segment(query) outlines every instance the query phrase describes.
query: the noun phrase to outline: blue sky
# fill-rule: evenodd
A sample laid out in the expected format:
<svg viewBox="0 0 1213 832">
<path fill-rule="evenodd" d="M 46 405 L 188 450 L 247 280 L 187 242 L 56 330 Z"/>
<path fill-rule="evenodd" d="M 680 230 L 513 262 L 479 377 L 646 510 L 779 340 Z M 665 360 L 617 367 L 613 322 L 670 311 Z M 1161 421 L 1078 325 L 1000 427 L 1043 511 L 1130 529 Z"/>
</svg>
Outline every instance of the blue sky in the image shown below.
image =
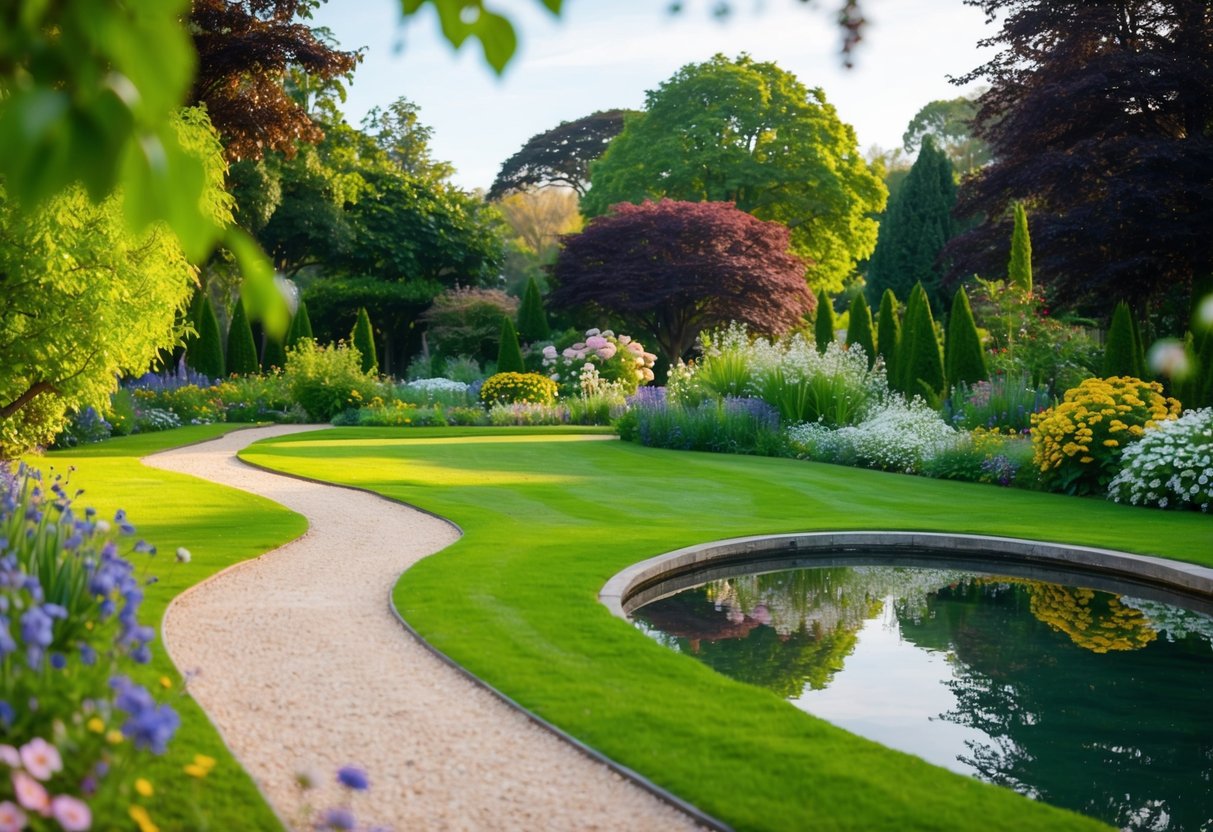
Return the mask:
<svg viewBox="0 0 1213 832">
<path fill-rule="evenodd" d="M 520 33 L 519 51 L 502 78 L 492 74 L 475 43 L 455 52 L 440 38 L 434 12 L 428 7 L 408 22 L 402 23 L 398 0 L 331 0 L 317 11 L 313 24 L 328 27 L 344 49 L 365 47 L 365 59 L 357 71 L 344 110 L 355 125 L 369 109 L 404 96 L 420 105 L 422 121 L 434 129 L 433 154 L 456 165 L 456 183 L 468 189 L 488 187 L 503 161 L 537 133 L 600 109 L 643 107 L 644 95 L 686 64 L 705 60 L 718 52 L 733 56 L 746 51 L 756 59 L 774 61 L 809 86 L 820 86 L 843 120 L 855 127 L 861 149 L 898 146 L 907 123 L 922 105 L 933 99 L 954 97 L 964 91 L 947 83 L 946 76 L 967 73 L 990 54 L 976 49 L 977 40 L 992 33 L 980 11 L 955 0 L 864 0 L 870 24 L 852 70 L 842 69 L 838 54 L 839 34 L 831 19 L 838 0 L 732 0 L 733 13 L 726 23 L 712 18 L 709 0 L 686 0 L 682 14 L 670 15 L 666 0 L 566 0 L 563 15 L 556 20 L 535 0 L 500 0 L 492 6 L 510 15 Z"/>
</svg>

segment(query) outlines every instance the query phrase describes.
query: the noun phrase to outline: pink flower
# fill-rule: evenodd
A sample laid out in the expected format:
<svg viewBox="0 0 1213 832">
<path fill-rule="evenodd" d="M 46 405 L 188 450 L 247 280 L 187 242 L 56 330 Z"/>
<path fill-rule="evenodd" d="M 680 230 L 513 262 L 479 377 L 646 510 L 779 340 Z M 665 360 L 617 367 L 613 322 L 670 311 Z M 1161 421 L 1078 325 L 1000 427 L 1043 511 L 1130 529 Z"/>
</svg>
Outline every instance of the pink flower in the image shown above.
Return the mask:
<svg viewBox="0 0 1213 832">
<path fill-rule="evenodd" d="M 0 763 L 3 763 L 11 768 L 19 768 L 22 766 L 20 755 L 16 748 L 10 745 L 0 745 Z"/>
<path fill-rule="evenodd" d="M 21 832 L 25 827 L 27 818 L 24 812 L 18 807 L 10 801 L 2 801 L 0 804 L 0 832 Z"/>
<path fill-rule="evenodd" d="M 44 740 L 36 737 L 24 745 L 20 750 L 21 759 L 26 771 L 35 778 L 42 781 L 46 781 L 55 773 L 62 770 L 62 760 L 57 748 Z"/>
<path fill-rule="evenodd" d="M 564 358 L 572 360 L 576 357 L 577 351 L 570 347 L 564 350 L 562 354 Z"/>
<path fill-rule="evenodd" d="M 554 345 L 549 344 L 543 348 L 542 353 L 545 358 L 553 359 L 557 357 L 557 353 L 556 349 Z"/>
<path fill-rule="evenodd" d="M 597 349 L 598 356 L 605 361 L 609 361 L 617 353 L 617 348 L 608 342 L 605 346 Z"/>
<path fill-rule="evenodd" d="M 629 351 L 638 356 L 644 353 L 643 345 L 640 342 L 632 341 L 626 344 L 626 346 Z"/>
<path fill-rule="evenodd" d="M 23 771 L 13 771 L 12 776 L 12 782 L 15 796 L 19 804 L 26 809 L 45 815 L 49 815 L 50 805 L 49 797 L 44 787 L 28 774 Z"/>
<path fill-rule="evenodd" d="M 598 350 L 608 345 L 609 341 L 600 335 L 596 335 L 586 339 L 585 346 L 586 348 L 592 350 Z"/>
<path fill-rule="evenodd" d="M 66 795 L 61 795 L 54 798 L 51 803 L 51 811 L 54 818 L 66 832 L 85 832 L 90 829 L 92 820 L 89 808 L 85 803 L 73 797 Z"/>
<path fill-rule="evenodd" d="M 596 336 L 600 334 L 601 330 L 597 328 L 591 328 L 586 331 L 586 336 L 589 337 Z"/>
<path fill-rule="evenodd" d="M 578 342 L 573 344 L 571 348 L 575 351 L 583 351 L 586 347 L 586 342 Z"/>
</svg>

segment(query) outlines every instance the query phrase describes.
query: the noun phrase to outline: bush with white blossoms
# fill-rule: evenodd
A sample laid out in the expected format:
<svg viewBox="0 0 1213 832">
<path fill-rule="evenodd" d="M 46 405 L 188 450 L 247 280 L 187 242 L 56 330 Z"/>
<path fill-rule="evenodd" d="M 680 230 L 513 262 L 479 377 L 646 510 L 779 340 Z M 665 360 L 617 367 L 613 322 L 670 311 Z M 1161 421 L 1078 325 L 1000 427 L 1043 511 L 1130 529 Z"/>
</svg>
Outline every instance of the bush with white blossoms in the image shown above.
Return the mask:
<svg viewBox="0 0 1213 832">
<path fill-rule="evenodd" d="M 576 343 L 558 353 L 554 345 L 543 348 L 543 367 L 553 381 L 558 383 L 562 396 L 601 392 L 604 385 L 609 385 L 630 396 L 640 385 L 654 381 L 653 368 L 656 358 L 654 354 L 645 351 L 643 345 L 627 335 L 616 335 L 613 331 L 591 328 L 585 332 L 585 340 Z"/>
<path fill-rule="evenodd" d="M 831 429 L 819 423 L 806 423 L 790 426 L 786 432 L 790 445 L 800 456 L 818 461 L 842 464 L 856 464 L 881 470 L 917 473 L 925 460 L 955 441 L 956 431 L 943 420 L 939 413 L 917 397 L 908 402 L 899 395 L 891 395 L 884 403 L 875 407 L 867 418 L 857 425 Z"/>
<path fill-rule="evenodd" d="M 1126 447 L 1121 456 L 1121 469 L 1108 484 L 1108 497 L 1114 501 L 1163 508 L 1197 508 L 1207 513 L 1213 500 L 1213 407 L 1185 412 L 1179 419 L 1162 421 L 1146 429 L 1138 441 Z"/>
</svg>

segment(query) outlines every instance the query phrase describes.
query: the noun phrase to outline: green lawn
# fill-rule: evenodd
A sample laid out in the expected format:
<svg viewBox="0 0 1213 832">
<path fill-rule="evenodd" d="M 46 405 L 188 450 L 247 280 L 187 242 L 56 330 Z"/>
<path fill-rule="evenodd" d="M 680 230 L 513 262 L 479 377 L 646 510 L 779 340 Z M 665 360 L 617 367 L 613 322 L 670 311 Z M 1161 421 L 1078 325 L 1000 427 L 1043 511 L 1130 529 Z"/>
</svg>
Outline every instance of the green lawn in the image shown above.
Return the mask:
<svg viewBox="0 0 1213 832">
<path fill-rule="evenodd" d="M 148 572 L 160 580 L 148 588 L 140 620 L 159 629 L 167 603 L 180 592 L 232 564 L 253 557 L 297 537 L 307 529 L 304 518 L 271 502 L 236 490 L 144 466 L 138 458 L 159 450 L 212 438 L 231 431 L 236 425 L 204 425 L 119 439 L 26 460 L 37 468 L 65 473 L 71 466 L 70 485 L 85 490 L 76 505 L 96 507 L 103 518 L 124 507 L 139 536 L 159 548 Z M 153 662 L 136 677 L 157 691 L 161 676 L 171 679 L 175 693 L 168 696 L 183 722 L 165 757 L 153 759 L 143 773 L 157 790 L 148 804 L 153 820 L 164 830 L 281 830 L 281 826 L 244 770 L 239 766 L 202 710 L 182 692 L 182 679 L 161 647 L 156 647 Z M 205 781 L 194 781 L 181 770 L 199 752 L 215 758 L 218 765 Z M 176 547 L 185 545 L 193 556 L 188 566 L 174 563 Z"/>
<path fill-rule="evenodd" d="M 654 450 L 615 441 L 588 441 L 572 432 L 477 429 L 345 429 L 260 442 L 242 455 L 258 465 L 372 490 L 448 517 L 466 532 L 457 544 L 409 569 L 395 590 L 395 600 L 404 616 L 435 646 L 539 715 L 740 829 L 959 829 L 1090 828 L 1095 823 L 934 767 L 836 729 L 762 690 L 728 680 L 691 659 L 666 650 L 607 613 L 595 598 L 604 581 L 625 565 L 689 544 L 748 534 L 827 529 L 907 529 L 981 533 L 1081 543 L 1213 563 L 1213 518 L 1116 506 L 1110 503 L 793 461 Z"/>
</svg>

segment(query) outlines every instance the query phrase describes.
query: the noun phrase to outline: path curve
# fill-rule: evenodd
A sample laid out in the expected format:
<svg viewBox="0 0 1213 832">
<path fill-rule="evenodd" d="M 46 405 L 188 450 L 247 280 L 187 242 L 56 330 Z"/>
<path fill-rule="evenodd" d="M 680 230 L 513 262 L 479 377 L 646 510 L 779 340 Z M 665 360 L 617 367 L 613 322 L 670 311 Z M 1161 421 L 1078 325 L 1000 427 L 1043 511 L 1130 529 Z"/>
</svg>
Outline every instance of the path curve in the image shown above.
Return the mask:
<svg viewBox="0 0 1213 832">
<path fill-rule="evenodd" d="M 307 517 L 310 531 L 296 541 L 224 571 L 180 595 L 165 613 L 164 644 L 178 668 L 193 675 L 189 689 L 285 823 L 299 828 L 305 801 L 294 784 L 297 771 L 312 771 L 328 782 L 338 766 L 355 763 L 369 770 L 373 789 L 353 806 L 364 826 L 385 825 L 396 830 L 668 830 L 697 828 L 687 816 L 572 748 L 452 669 L 404 631 L 388 607 L 389 593 L 400 573 L 416 561 L 455 542 L 459 532 L 438 518 L 367 493 L 313 483 L 252 468 L 236 459 L 236 452 L 256 440 L 321 427 L 284 425 L 236 431 L 218 439 L 149 456 L 143 463 L 257 493 Z M 313 807 L 337 805 L 339 788 L 329 782 L 306 796 Z"/>
</svg>

